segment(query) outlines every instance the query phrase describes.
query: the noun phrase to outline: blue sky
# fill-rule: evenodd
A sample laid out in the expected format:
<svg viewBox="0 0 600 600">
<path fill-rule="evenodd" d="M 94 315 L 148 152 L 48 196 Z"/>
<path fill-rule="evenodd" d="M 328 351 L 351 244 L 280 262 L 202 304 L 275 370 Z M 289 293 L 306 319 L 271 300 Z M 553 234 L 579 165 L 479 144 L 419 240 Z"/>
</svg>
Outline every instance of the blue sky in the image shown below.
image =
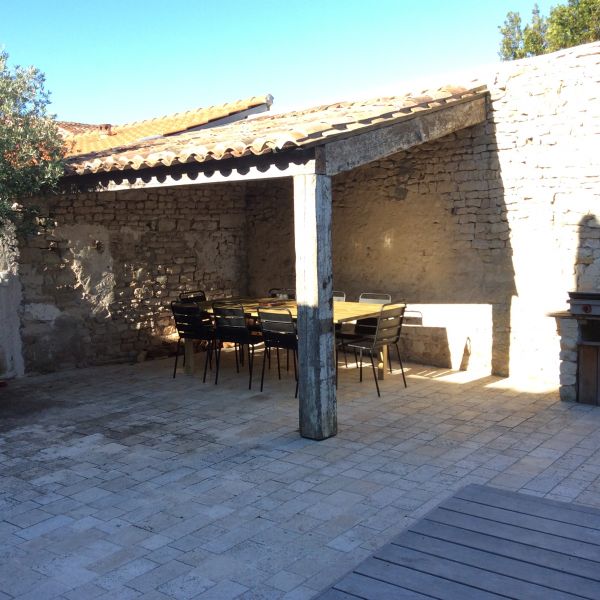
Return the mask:
<svg viewBox="0 0 600 600">
<path fill-rule="evenodd" d="M 52 100 L 51 110 L 61 119 L 94 123 L 122 123 L 268 93 L 275 97 L 274 108 L 289 110 L 326 102 L 407 91 L 407 82 L 496 62 L 500 38 L 498 28 L 509 10 L 518 11 L 528 20 L 534 2 L 519 0 L 252 0 L 188 0 L 184 3 L 164 0 L 105 0 L 99 3 L 76 0 L 1 0 L 0 45 L 10 54 L 10 65 L 35 65 L 45 73 Z M 544 15 L 555 2 L 537 0 Z"/>
</svg>

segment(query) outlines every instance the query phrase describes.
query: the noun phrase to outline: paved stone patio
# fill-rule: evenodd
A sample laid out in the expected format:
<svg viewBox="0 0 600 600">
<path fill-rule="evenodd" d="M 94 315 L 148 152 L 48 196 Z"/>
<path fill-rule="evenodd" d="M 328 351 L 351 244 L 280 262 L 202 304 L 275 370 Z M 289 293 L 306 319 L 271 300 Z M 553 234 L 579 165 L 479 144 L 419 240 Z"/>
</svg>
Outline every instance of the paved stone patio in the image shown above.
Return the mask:
<svg viewBox="0 0 600 600">
<path fill-rule="evenodd" d="M 297 403 L 291 376 L 278 383 L 272 370 L 264 393 L 245 389 L 246 375 L 235 375 L 230 354 L 219 385 L 203 384 L 198 376 L 171 378 L 172 360 L 80 370 L 10 382 L 0 393 L 0 599 L 167 599 L 308 599 L 332 583 L 411 522 L 466 483 L 485 483 L 546 497 L 600 506 L 600 409 L 559 402 L 557 392 L 530 392 L 517 389 L 512 382 L 491 377 L 471 381 L 469 375 L 408 365 L 408 389 L 403 389 L 398 372 L 385 380 L 379 400 L 369 372 L 361 385 L 354 369 L 341 369 L 338 399 L 339 435 L 321 443 L 300 438 L 297 429 Z"/>
</svg>

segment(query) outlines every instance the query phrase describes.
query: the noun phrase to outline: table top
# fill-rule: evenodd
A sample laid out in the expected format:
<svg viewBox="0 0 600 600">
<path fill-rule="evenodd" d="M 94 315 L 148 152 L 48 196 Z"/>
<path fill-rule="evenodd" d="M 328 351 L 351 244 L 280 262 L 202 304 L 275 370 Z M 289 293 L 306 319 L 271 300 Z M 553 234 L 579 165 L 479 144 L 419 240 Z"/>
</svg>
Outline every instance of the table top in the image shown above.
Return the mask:
<svg viewBox="0 0 600 600">
<path fill-rule="evenodd" d="M 342 323 L 364 318 L 378 317 L 381 311 L 381 304 L 359 302 L 333 301 L 333 319 L 335 323 Z M 226 301 L 241 304 L 248 313 L 257 317 L 259 306 L 289 309 L 293 317 L 297 317 L 297 304 L 296 300 L 289 300 L 274 298 L 261 298 L 242 297 L 238 298 L 227 298 Z M 210 301 L 199 303 L 204 309 L 211 310 L 213 302 L 218 302 L 219 300 Z M 404 305 L 401 303 L 396 303 L 395 306 Z"/>
</svg>

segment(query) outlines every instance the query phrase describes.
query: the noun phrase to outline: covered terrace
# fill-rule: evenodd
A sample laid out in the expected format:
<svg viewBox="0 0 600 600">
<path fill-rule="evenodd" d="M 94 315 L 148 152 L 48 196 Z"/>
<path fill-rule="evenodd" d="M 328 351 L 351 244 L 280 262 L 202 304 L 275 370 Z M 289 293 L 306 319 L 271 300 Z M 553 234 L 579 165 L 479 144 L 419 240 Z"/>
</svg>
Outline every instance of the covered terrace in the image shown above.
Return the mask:
<svg viewBox="0 0 600 600">
<path fill-rule="evenodd" d="M 332 233 L 332 178 L 401 152 L 484 122 L 486 118 L 486 89 L 441 89 L 418 96 L 383 98 L 361 103 L 331 105 L 297 113 L 257 117 L 229 123 L 220 121 L 208 126 L 143 138 L 133 142 L 125 140 L 126 145 L 101 149 L 76 149 L 69 160 L 65 185 L 79 190 L 106 193 L 133 190 L 161 189 L 221 183 L 253 182 L 286 178 L 293 180 L 293 211 L 295 246 L 295 286 L 298 305 L 300 434 L 304 437 L 321 441 L 337 434 L 337 418 L 332 310 L 333 272 Z"/>
</svg>

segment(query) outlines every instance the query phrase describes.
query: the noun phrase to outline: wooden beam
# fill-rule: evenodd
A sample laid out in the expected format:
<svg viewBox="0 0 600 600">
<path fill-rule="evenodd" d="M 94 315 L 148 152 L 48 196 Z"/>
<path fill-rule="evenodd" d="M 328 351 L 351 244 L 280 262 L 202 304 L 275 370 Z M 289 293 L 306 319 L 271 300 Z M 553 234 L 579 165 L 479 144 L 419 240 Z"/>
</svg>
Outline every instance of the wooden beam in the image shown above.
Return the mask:
<svg viewBox="0 0 600 600">
<path fill-rule="evenodd" d="M 337 434 L 337 417 L 334 356 L 334 336 L 332 290 L 332 253 L 331 230 L 332 201 L 331 178 L 321 175 L 306 175 L 294 176 L 294 205 L 296 268 L 296 290 L 298 310 L 299 360 L 299 395 L 300 435 L 311 439 L 322 440 Z"/>
<path fill-rule="evenodd" d="M 317 171 L 330 176 L 367 164 L 420 144 L 440 138 L 456 131 L 486 121 L 486 98 L 482 95 L 468 101 L 458 103 L 432 111 L 426 111 L 417 114 L 414 118 L 403 120 L 392 125 L 375 127 L 366 132 L 360 132 L 344 139 L 327 143 L 317 151 Z"/>
</svg>

